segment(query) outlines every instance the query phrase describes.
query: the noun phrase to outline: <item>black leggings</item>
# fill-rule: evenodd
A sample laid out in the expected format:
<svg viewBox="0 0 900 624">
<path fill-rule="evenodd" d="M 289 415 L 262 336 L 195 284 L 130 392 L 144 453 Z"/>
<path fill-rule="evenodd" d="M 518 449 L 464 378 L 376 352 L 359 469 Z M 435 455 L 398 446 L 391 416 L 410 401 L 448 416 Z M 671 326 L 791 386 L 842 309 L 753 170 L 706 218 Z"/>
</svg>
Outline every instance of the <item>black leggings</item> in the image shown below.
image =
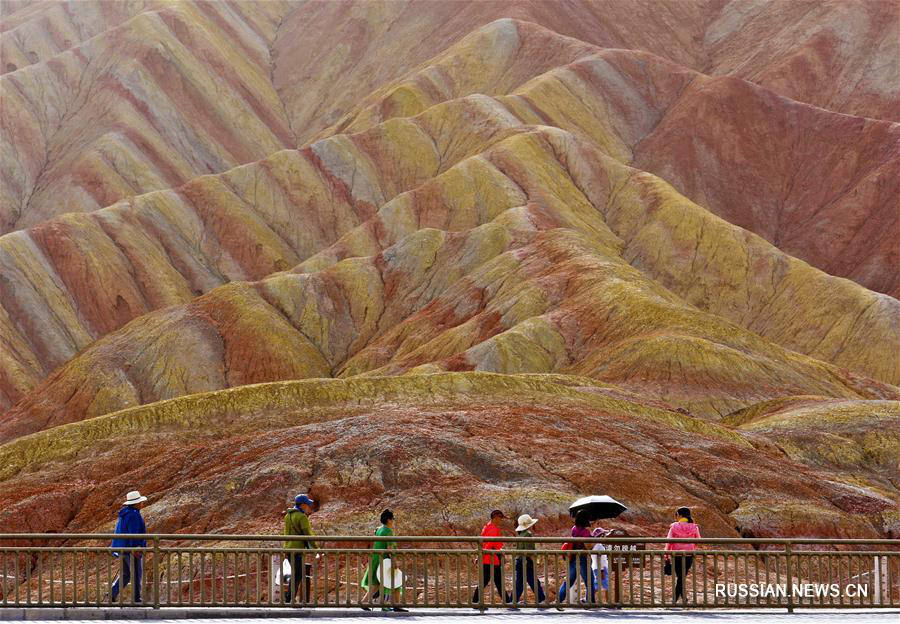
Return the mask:
<svg viewBox="0 0 900 624">
<path fill-rule="evenodd" d="M 672 560 L 673 573 L 676 578 L 674 594 L 674 601 L 677 602 L 679 597 L 684 598 L 684 580 L 688 572 L 692 568 L 693 559 L 693 555 L 673 555 Z"/>
<path fill-rule="evenodd" d="M 493 582 L 497 590 L 497 595 L 504 599 L 507 603 L 511 602 L 511 596 L 504 592 L 501 575 L 501 565 L 482 564 L 482 579 L 480 585 L 476 588 L 472 598 L 473 603 L 479 603 L 480 590 L 488 584 L 493 576 Z"/>
<path fill-rule="evenodd" d="M 286 602 L 290 603 L 296 600 L 302 603 L 307 603 L 311 602 L 311 571 L 312 565 L 308 563 L 304 563 L 304 555 L 301 553 L 289 553 L 288 556 L 291 563 L 291 579 L 285 598 Z M 300 586 L 301 580 L 305 580 L 305 595 L 297 593 Z"/>
</svg>

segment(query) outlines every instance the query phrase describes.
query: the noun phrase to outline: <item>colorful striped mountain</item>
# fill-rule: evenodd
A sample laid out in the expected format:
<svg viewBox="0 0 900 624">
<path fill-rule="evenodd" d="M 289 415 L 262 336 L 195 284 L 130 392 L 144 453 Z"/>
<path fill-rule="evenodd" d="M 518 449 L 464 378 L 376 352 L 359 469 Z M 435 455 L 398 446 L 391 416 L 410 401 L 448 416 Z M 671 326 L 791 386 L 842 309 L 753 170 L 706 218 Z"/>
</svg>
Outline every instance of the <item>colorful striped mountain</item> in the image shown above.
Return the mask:
<svg viewBox="0 0 900 624">
<path fill-rule="evenodd" d="M 900 71 L 895 44 L 900 8 L 887 2 L 595 1 L 220 2 L 0 0 L 0 410 L 0 530 L 101 529 L 121 492 L 141 486 L 160 530 L 265 530 L 293 490 L 311 488 L 327 499 L 321 521 L 348 530 L 382 504 L 421 513 L 421 526 L 474 527 L 490 500 L 555 518 L 574 494 L 601 491 L 630 500 L 626 525 L 656 531 L 677 503 L 688 502 L 721 535 L 900 535 L 900 358 Z M 62 496 L 67 513 L 45 513 Z"/>
</svg>

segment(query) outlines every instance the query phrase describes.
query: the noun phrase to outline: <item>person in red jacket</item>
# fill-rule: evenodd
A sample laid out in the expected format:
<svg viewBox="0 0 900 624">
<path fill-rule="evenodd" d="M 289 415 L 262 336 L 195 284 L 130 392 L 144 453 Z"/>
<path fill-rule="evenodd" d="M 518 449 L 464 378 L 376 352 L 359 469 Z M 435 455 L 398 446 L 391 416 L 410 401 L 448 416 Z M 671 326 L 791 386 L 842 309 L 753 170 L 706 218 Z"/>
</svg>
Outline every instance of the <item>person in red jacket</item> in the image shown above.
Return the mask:
<svg viewBox="0 0 900 624">
<path fill-rule="evenodd" d="M 499 596 L 504 596 L 506 603 L 512 603 L 512 598 L 510 593 L 504 591 L 503 584 L 501 559 L 494 552 L 502 549 L 503 541 L 483 541 L 483 549 L 487 551 L 482 557 L 482 576 L 481 583 L 476 588 L 472 599 L 472 603 L 478 603 L 481 590 L 489 583 L 492 577 Z M 490 521 L 482 528 L 481 537 L 497 538 L 501 536 L 500 522 L 506 517 L 501 510 L 492 510 L 490 517 Z"/>
</svg>

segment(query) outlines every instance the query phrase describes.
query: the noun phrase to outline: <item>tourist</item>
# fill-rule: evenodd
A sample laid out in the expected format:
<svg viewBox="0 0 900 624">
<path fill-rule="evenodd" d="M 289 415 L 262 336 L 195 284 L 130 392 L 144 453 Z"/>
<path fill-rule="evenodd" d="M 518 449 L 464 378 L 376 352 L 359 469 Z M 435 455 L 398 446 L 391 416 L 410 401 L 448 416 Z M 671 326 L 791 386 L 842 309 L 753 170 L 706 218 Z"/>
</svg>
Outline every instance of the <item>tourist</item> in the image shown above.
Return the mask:
<svg viewBox="0 0 900 624">
<path fill-rule="evenodd" d="M 595 591 L 600 592 L 607 589 L 607 599 L 609 584 L 608 557 L 605 553 L 607 546 L 599 542 L 593 546 L 592 551 L 601 551 L 591 555 L 592 580 Z M 606 537 L 611 532 L 597 526 L 592 532 L 592 536 L 597 537 Z M 602 593 L 597 596 L 602 600 Z"/>
<path fill-rule="evenodd" d="M 583 552 L 579 554 L 572 553 L 569 557 L 567 580 L 560 588 L 558 597 L 560 603 L 564 603 L 566 596 L 566 588 L 574 589 L 577 583 L 577 577 L 580 577 L 587 591 L 590 603 L 595 603 L 595 594 L 592 579 L 589 573 L 588 555 Z M 592 537 L 590 529 L 591 522 L 589 513 L 585 510 L 579 510 L 575 517 L 575 523 L 571 530 L 572 538 L 588 538 Z M 586 544 L 574 541 L 571 545 L 571 551 L 587 551 Z"/>
<path fill-rule="evenodd" d="M 301 603 L 308 603 L 310 596 L 311 574 L 312 564 L 304 562 L 304 554 L 301 550 L 307 550 L 315 546 L 315 542 L 311 540 L 295 540 L 285 540 L 285 547 L 295 551 L 284 554 L 290 563 L 291 571 L 291 579 L 286 596 L 286 602 L 290 603 L 296 597 L 297 589 L 300 584 L 301 578 L 305 579 L 304 592 L 301 597 Z M 313 536 L 309 515 L 313 510 L 314 500 L 305 494 L 295 496 L 295 505 L 286 511 L 284 518 L 284 536 Z M 308 562 L 310 557 L 306 555 Z"/>
<path fill-rule="evenodd" d="M 141 603 L 142 561 L 142 552 L 124 551 L 120 552 L 114 550 L 113 556 L 120 559 L 120 570 L 111 587 L 111 601 L 116 602 L 120 590 L 132 582 L 133 598 L 133 603 Z M 147 499 L 136 490 L 127 493 L 123 506 L 119 511 L 115 529 L 115 534 L 146 534 L 146 527 L 140 511 Z M 111 548 L 146 548 L 146 539 L 116 538 L 111 541 Z"/>
<path fill-rule="evenodd" d="M 476 588 L 472 598 L 472 603 L 479 604 L 480 591 L 485 588 L 492 578 L 499 596 L 505 596 L 505 603 L 512 603 L 512 596 L 504 590 L 503 585 L 501 559 L 492 551 L 499 551 L 503 546 L 503 541 L 489 541 L 482 544 L 483 549 L 488 551 L 482 557 L 482 577 L 480 583 Z M 482 529 L 481 536 L 495 538 L 501 536 L 500 524 L 505 517 L 501 510 L 492 510 L 489 521 Z"/>
<path fill-rule="evenodd" d="M 535 593 L 538 603 L 543 603 L 546 597 L 540 580 L 536 578 L 534 560 L 531 555 L 516 556 L 515 563 L 515 596 L 514 601 L 517 605 L 525 589 L 525 580 Z M 527 514 L 519 515 L 516 531 L 517 537 L 527 538 L 534 537 L 530 529 L 539 521 Z M 534 542 L 520 542 L 516 544 L 516 549 L 534 551 L 536 547 Z"/>
<path fill-rule="evenodd" d="M 591 562 L 591 578 L 598 600 L 602 602 L 602 590 L 606 590 L 608 599 L 609 578 L 608 563 L 608 556 L 604 553 L 609 549 L 606 545 L 599 542 L 592 547 Z M 595 527 L 590 534 L 594 537 L 602 537 L 607 536 L 613 531 L 608 531 L 600 527 Z M 577 586 L 570 590 L 572 594 L 569 600 L 581 600 Z M 564 592 L 567 585 L 564 580 L 562 587 Z"/>
<path fill-rule="evenodd" d="M 684 592 L 684 580 L 693 563 L 693 555 L 685 553 L 695 551 L 696 543 L 666 543 L 665 551 L 677 551 L 684 554 L 673 554 L 671 559 L 666 554 L 666 562 L 671 568 L 676 580 L 673 599 L 674 604 L 680 599 L 686 604 Z M 676 522 L 671 523 L 667 537 L 672 538 L 701 538 L 699 526 L 693 522 L 690 509 L 686 507 L 681 507 L 676 510 Z"/>
<path fill-rule="evenodd" d="M 376 540 L 372 547 L 376 552 L 371 553 L 369 565 L 360 584 L 367 591 L 363 602 L 371 603 L 372 599 L 378 599 L 380 586 L 377 571 L 383 560 L 392 557 L 389 552 L 382 553 L 378 552 L 396 548 L 396 542 L 383 540 Z M 375 536 L 383 538 L 393 536 L 394 514 L 390 509 L 385 509 L 380 516 L 380 525 L 375 532 Z M 391 588 L 385 587 L 383 593 L 383 602 L 391 598 Z M 406 612 L 406 609 L 395 607 L 391 609 L 382 606 L 382 611 L 392 610 L 396 612 Z M 370 611 L 370 607 L 364 606 L 363 610 Z"/>
</svg>

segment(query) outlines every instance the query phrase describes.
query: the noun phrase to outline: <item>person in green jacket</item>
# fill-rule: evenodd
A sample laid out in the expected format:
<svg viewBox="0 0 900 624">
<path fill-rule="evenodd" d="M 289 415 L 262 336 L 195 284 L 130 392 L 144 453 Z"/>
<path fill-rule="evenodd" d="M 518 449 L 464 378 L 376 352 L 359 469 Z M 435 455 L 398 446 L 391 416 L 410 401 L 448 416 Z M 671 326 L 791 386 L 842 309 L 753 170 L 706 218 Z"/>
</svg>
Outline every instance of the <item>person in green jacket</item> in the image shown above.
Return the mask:
<svg viewBox="0 0 900 624">
<path fill-rule="evenodd" d="M 396 542 L 383 539 L 393 535 L 394 514 L 390 509 L 386 509 L 381 513 L 380 520 L 381 524 L 375 532 L 376 536 L 382 538 L 373 544 L 374 551 L 370 557 L 370 563 L 360 583 L 367 591 L 364 602 L 369 602 L 373 599 L 378 599 L 380 585 L 378 579 L 377 571 L 383 560 L 391 557 L 390 553 L 377 552 L 396 548 Z M 389 600 L 391 591 L 388 587 L 384 589 L 382 602 Z M 405 612 L 408 610 L 398 607 L 389 608 L 382 607 L 383 611 L 392 610 L 398 612 Z M 363 606 L 363 610 L 370 611 L 369 607 Z"/>
<path fill-rule="evenodd" d="M 309 562 L 309 556 L 297 550 L 306 550 L 315 547 L 315 542 L 308 539 L 285 540 L 285 548 L 296 550 L 285 553 L 285 557 L 290 561 L 291 569 L 291 581 L 286 596 L 286 602 L 290 603 L 296 595 L 301 578 L 305 579 L 305 592 L 301 597 L 301 603 L 309 602 L 312 564 L 304 562 L 304 556 Z M 295 506 L 287 510 L 284 517 L 284 536 L 314 536 L 308 515 L 313 511 L 314 500 L 305 494 L 295 496 Z"/>
</svg>

